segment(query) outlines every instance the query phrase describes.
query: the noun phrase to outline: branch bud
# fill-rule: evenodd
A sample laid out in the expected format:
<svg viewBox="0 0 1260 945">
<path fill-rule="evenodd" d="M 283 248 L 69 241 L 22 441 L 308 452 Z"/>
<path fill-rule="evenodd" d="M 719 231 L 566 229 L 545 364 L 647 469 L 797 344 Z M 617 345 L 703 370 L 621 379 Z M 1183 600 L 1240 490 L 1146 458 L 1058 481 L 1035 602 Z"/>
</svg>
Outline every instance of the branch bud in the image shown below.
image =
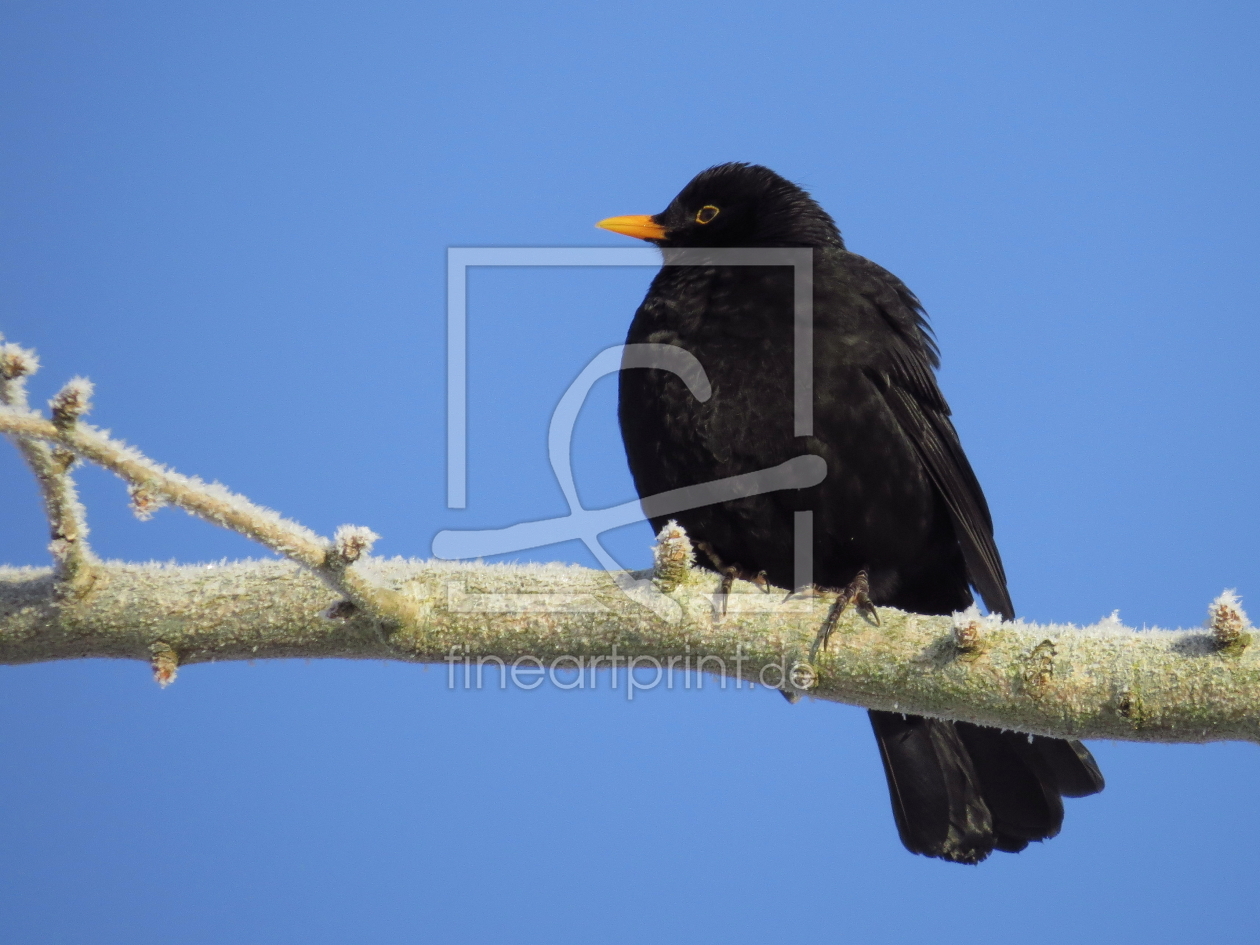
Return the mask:
<svg viewBox="0 0 1260 945">
<path fill-rule="evenodd" d="M 35 352 L 10 343 L 0 344 L 0 379 L 7 380 L 12 380 L 31 375 L 37 372 L 39 368 L 39 360 Z"/>
<path fill-rule="evenodd" d="M 149 521 L 155 512 L 168 504 L 166 499 L 156 494 L 144 485 L 133 485 L 128 488 L 131 507 L 136 518 L 142 521 Z"/>
<path fill-rule="evenodd" d="M 381 537 L 367 527 L 348 525 L 341 525 L 334 534 L 334 546 L 336 554 L 347 564 L 353 563 L 364 554 L 369 553 L 374 543 Z"/>
<path fill-rule="evenodd" d="M 155 681 L 164 689 L 176 679 L 178 667 L 178 656 L 174 650 L 169 644 L 160 641 L 150 645 L 151 661 Z"/>
<path fill-rule="evenodd" d="M 986 621 L 974 604 L 963 611 L 952 614 L 953 626 L 953 641 L 956 648 L 964 654 L 975 656 L 982 652 L 985 647 L 983 631 Z"/>
<path fill-rule="evenodd" d="M 1251 641 L 1251 634 L 1247 632 L 1250 626 L 1249 619 L 1240 604 L 1240 599 L 1234 590 L 1226 590 L 1209 605 L 1208 614 L 1208 624 L 1215 646 L 1220 650 L 1235 653 L 1241 652 Z"/>
<path fill-rule="evenodd" d="M 653 549 L 654 563 L 654 578 L 659 590 L 667 593 L 684 583 L 694 562 L 694 549 L 685 531 L 675 520 L 670 520 L 661 530 L 657 537 L 657 542 Z"/>
<path fill-rule="evenodd" d="M 52 413 L 52 423 L 63 429 L 73 426 L 77 420 L 91 410 L 91 397 L 94 387 L 91 381 L 82 377 L 74 377 L 49 402 Z"/>
</svg>

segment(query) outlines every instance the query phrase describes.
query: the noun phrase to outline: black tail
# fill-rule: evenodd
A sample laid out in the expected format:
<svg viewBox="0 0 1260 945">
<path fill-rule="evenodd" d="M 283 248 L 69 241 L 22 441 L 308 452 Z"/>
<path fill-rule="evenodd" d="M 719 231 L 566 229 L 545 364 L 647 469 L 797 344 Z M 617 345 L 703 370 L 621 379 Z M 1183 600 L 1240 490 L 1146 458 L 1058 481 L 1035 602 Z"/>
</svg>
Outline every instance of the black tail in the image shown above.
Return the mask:
<svg viewBox="0 0 1260 945">
<path fill-rule="evenodd" d="M 1084 796 L 1102 791 L 1105 782 L 1089 751 L 1079 742 L 1028 735 L 970 724 L 872 710 L 869 714 L 884 765 L 897 827 L 904 846 L 912 852 L 962 863 L 979 863 L 995 849 L 1015 853 L 1025 848 L 1030 841 L 1049 839 L 1057 834 L 1063 821 L 1062 797 Z"/>
</svg>

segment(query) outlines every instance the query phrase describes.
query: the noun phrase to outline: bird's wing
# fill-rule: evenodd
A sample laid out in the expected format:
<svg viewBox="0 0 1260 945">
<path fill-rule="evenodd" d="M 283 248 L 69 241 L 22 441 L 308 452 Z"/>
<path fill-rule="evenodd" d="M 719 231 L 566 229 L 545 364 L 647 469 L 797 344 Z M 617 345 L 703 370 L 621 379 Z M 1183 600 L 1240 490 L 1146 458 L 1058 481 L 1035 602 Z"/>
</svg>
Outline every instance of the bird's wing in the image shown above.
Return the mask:
<svg viewBox="0 0 1260 945">
<path fill-rule="evenodd" d="M 988 505 L 949 416 L 950 411 L 936 383 L 933 370 L 937 363 L 936 350 L 919 301 L 904 285 L 873 263 L 867 263 L 875 272 L 868 274 L 863 293 L 893 330 L 891 341 L 868 369 L 903 431 L 913 444 L 928 473 L 948 506 L 971 581 L 990 610 L 1010 619 L 1015 617 L 1004 570 L 993 536 L 993 527 Z"/>
</svg>

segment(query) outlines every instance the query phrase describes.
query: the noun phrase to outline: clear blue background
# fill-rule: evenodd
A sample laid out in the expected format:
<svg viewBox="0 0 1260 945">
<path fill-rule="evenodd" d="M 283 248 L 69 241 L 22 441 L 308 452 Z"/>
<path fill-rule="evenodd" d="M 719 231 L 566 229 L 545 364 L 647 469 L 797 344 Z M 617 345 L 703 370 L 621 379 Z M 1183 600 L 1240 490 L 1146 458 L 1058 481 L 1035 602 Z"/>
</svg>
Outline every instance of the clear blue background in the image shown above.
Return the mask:
<svg viewBox="0 0 1260 945">
<path fill-rule="evenodd" d="M 595 352 L 621 340 L 650 270 L 482 270 L 470 282 L 470 507 L 444 508 L 444 264 L 448 245 L 630 245 L 591 225 L 609 214 L 656 212 L 700 168 L 729 159 L 762 162 L 807 186 L 836 217 L 851 247 L 901 275 L 928 305 L 945 355 L 942 383 L 990 501 L 1020 614 L 1036 620 L 1092 621 L 1117 609 L 1130 625 L 1193 626 L 1224 586 L 1260 609 L 1258 463 L 1258 12 L 1247 3 L 1057 3 L 549 4 L 547 10 L 481 3 L 111 3 L 6 3 L 0 13 L 0 331 L 41 353 L 40 401 L 76 372 L 100 385 L 94 420 L 182 471 L 216 479 L 325 533 L 346 521 L 377 529 L 381 554 L 425 556 L 439 528 L 497 526 L 565 511 L 544 454 L 546 424 L 559 394 Z M 5 942 L 586 942 L 822 940 L 864 942 L 1254 941 L 1260 756 L 1254 745 L 1093 745 L 1110 781 L 1104 795 L 1071 803 L 1061 837 L 966 869 L 910 856 L 898 845 L 874 745 L 861 710 L 749 691 L 653 692 L 630 704 L 613 692 L 448 692 L 443 670 L 374 662 L 191 666 L 164 692 L 141 663 L 79 662 L 0 669 L 0 924 Z M 116 558 L 200 561 L 260 554 L 246 542 L 168 509 L 146 524 L 130 518 L 118 482 L 92 469 L 81 475 L 98 552 Z M 608 380 L 584 410 L 576 439 L 579 486 L 591 506 L 631 499 Z M 0 561 L 44 564 L 46 535 L 31 477 L 8 449 L 0 452 Z M 622 561 L 642 566 L 651 536 L 644 525 L 611 536 Z M 577 545 L 533 551 L 535 560 L 587 561 Z"/>
</svg>

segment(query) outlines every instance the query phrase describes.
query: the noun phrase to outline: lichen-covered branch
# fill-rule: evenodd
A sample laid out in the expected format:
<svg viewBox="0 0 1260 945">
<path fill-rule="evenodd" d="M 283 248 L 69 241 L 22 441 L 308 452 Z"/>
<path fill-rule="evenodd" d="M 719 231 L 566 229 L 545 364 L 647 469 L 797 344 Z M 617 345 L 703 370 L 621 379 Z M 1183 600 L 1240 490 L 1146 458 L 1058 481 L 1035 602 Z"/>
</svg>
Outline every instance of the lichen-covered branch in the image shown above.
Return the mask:
<svg viewBox="0 0 1260 945">
<path fill-rule="evenodd" d="M 716 617 L 717 576 L 695 569 L 670 575 L 678 619 L 669 621 L 624 594 L 611 574 L 565 566 L 462 565 L 372 558 L 361 562 L 366 578 L 407 599 L 414 618 L 387 631 L 368 613 L 353 610 L 344 617 L 326 616 L 339 595 L 309 571 L 285 562 L 249 562 L 220 566 L 104 565 L 89 595 L 68 605 L 54 599 L 51 572 L 0 568 L 0 663 L 92 657 L 132 658 L 173 674 L 174 666 L 218 660 L 303 657 L 393 659 L 451 665 L 456 686 L 463 685 L 465 669 L 497 686 L 494 669 L 503 664 L 568 672 L 618 668 L 622 678 L 632 659 L 642 688 L 688 669 L 781 689 L 809 686 L 810 670 L 801 663 L 827 609 L 828 598 L 785 600 L 738 583 L 723 618 Z M 1255 647 L 1233 648 L 1210 629 L 1190 632 L 1132 631 L 1111 621 L 1091 627 L 1003 623 L 974 615 L 927 618 L 880 608 L 880 626 L 846 613 L 817 664 L 813 698 L 966 720 L 1049 735 L 1171 742 L 1234 739 L 1260 741 L 1260 654 Z"/>
<path fill-rule="evenodd" d="M 811 662 L 806 658 L 833 597 L 782 596 L 738 581 L 729 595 L 718 595 L 718 577 L 695 568 L 687 536 L 672 524 L 659 537 L 653 571 L 617 575 L 578 567 L 461 565 L 373 558 L 373 531 L 345 525 L 328 540 L 220 486 L 177 474 L 82 422 L 92 390 L 87 380 L 73 379 L 51 402 L 51 420 L 28 409 L 21 381 L 34 367 L 34 355 L 9 344 L 0 350 L 0 432 L 16 439 L 41 482 L 52 529 L 73 547 L 54 546 L 55 570 L 0 568 L 0 664 L 94 657 L 144 659 L 164 686 L 173 680 L 180 665 L 219 660 L 297 657 L 373 658 L 449 664 L 448 681 L 484 678 L 486 665 L 512 676 L 542 669 L 594 680 L 601 669 L 621 673 L 627 695 L 694 673 L 867 707 L 960 719 L 1047 735 L 1157 741 L 1260 740 L 1260 652 L 1237 598 L 1227 592 L 1212 603 L 1206 630 L 1134 632 L 1113 620 L 1089 628 L 1005 622 L 971 612 L 933 618 L 881 608 L 878 626 L 856 612 L 842 615 L 827 647 Z M 169 503 L 256 540 L 289 559 L 214 566 L 136 565 L 97 561 L 86 548 L 82 511 L 67 476 L 63 450 L 96 463 L 124 478 L 141 518 Z"/>
</svg>

